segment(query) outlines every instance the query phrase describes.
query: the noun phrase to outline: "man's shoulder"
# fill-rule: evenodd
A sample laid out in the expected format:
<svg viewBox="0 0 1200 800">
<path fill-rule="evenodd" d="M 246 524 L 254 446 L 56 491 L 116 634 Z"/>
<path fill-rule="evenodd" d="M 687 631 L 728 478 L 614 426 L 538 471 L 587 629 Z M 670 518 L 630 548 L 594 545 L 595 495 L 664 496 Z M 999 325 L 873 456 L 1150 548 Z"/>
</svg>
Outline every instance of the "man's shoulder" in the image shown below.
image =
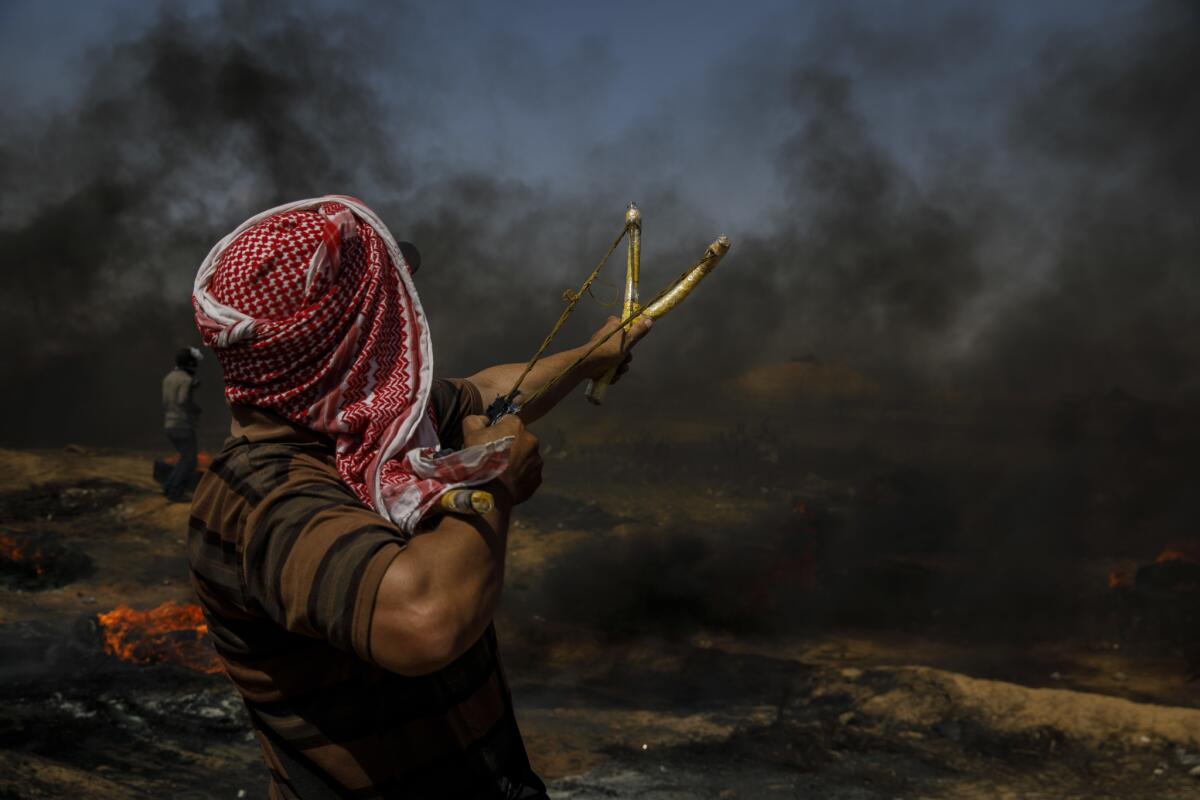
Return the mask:
<svg viewBox="0 0 1200 800">
<path fill-rule="evenodd" d="M 300 530 L 322 509 L 340 508 L 348 514 L 364 508 L 356 496 L 341 480 L 333 464 L 303 445 L 267 442 L 252 442 L 243 437 L 229 438 L 210 464 L 193 495 L 189 525 L 189 563 L 194 575 L 207 581 L 209 588 L 207 606 L 215 609 L 217 595 L 241 597 L 245 589 L 240 574 L 242 556 L 265 528 Z"/>
<path fill-rule="evenodd" d="M 197 490 L 196 499 L 206 499 L 211 496 L 232 493 L 252 506 L 257 506 L 266 498 L 284 488 L 300 488 L 306 485 L 319 485 L 335 491 L 342 490 L 349 501 L 354 499 L 354 495 L 340 479 L 331 455 L 321 448 L 303 444 L 265 441 L 255 442 L 241 436 L 227 439 L 221 451 L 215 456 Z"/>
<path fill-rule="evenodd" d="M 167 373 L 164 377 L 162 382 L 164 387 L 177 389 L 196 386 L 199 382 L 193 374 L 181 369 L 176 368 Z"/>
</svg>

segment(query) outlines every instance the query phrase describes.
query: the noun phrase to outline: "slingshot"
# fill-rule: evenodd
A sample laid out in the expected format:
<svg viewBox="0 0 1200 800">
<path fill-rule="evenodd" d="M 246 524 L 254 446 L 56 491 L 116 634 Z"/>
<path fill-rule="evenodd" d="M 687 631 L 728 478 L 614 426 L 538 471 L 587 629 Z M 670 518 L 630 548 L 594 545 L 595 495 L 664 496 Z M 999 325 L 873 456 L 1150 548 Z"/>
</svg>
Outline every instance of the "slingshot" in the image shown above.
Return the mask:
<svg viewBox="0 0 1200 800">
<path fill-rule="evenodd" d="M 593 352 L 619 332 L 623 338 L 640 317 L 658 319 L 679 305 L 709 273 L 713 271 L 731 247 L 727 236 L 721 235 L 707 247 L 702 256 L 644 306 L 639 301 L 642 214 L 632 201 L 626 210 L 624 226 L 607 251 L 577 292 L 565 291 L 566 307 L 537 350 L 526 364 L 509 392 L 496 398 L 485 411 L 490 426 L 506 415 L 518 413 L 523 406 L 535 401 L 569 374 Z M 518 402 L 521 384 L 557 335 L 581 298 L 588 290 L 623 239 L 627 239 L 626 277 L 623 307 L 619 326 L 596 342 L 573 362 L 565 367 L 543 386 Z M 444 494 L 438 504 L 442 510 L 455 513 L 487 513 L 495 506 L 491 494 L 485 491 L 470 489 L 455 489 Z M 588 381 L 585 392 L 587 399 L 595 405 L 602 405 L 617 368 L 613 367 L 600 378 Z"/>
</svg>

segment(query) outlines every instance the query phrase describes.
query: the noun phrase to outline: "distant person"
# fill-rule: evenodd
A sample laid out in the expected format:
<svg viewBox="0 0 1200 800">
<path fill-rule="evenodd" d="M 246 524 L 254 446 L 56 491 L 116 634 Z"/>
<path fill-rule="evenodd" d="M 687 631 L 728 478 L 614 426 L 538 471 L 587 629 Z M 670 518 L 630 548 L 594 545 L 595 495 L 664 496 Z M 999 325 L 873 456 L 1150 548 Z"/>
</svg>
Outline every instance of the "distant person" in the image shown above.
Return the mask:
<svg viewBox="0 0 1200 800">
<path fill-rule="evenodd" d="M 203 354 L 197 347 L 179 349 L 175 358 L 175 367 L 163 378 L 162 387 L 165 432 L 167 436 L 179 454 L 179 459 L 164 485 L 164 493 L 169 502 L 185 502 L 187 485 L 197 465 L 196 417 L 201 412 L 194 399 L 194 391 L 200 385 L 195 373 Z"/>
</svg>

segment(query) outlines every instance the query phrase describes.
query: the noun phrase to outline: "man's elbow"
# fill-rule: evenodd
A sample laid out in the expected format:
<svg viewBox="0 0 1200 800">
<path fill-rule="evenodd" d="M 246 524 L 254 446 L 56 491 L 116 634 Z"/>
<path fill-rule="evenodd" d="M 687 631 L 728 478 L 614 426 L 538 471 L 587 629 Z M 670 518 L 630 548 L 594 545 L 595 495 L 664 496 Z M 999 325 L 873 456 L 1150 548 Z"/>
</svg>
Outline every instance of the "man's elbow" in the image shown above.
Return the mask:
<svg viewBox="0 0 1200 800">
<path fill-rule="evenodd" d="M 475 643 L 486 627 L 490 615 L 468 614 L 446 600 L 437 600 L 406 609 L 401 613 L 385 614 L 372 623 L 372 647 L 375 662 L 392 671 L 407 676 L 418 676 L 435 672 L 451 664 Z"/>
<path fill-rule="evenodd" d="M 508 391 L 508 387 L 500 387 L 493 381 L 488 378 L 485 372 L 482 372 L 463 379 L 468 383 L 474 386 L 480 397 L 485 407 L 495 398 Z"/>
</svg>

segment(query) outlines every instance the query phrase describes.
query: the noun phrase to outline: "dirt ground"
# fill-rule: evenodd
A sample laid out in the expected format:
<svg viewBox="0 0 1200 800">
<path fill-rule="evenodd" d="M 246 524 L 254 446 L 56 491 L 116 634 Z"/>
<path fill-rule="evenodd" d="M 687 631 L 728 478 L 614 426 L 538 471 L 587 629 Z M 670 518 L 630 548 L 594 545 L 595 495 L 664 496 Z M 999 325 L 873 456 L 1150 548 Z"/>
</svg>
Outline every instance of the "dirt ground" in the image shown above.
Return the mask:
<svg viewBox="0 0 1200 800">
<path fill-rule="evenodd" d="M 528 749 L 556 798 L 1021 798 L 1114 797 L 1179 798 L 1200 796 L 1200 690 L 1170 651 L 1121 638 L 1071 637 L 1015 643 L 941 633 L 826 626 L 806 630 L 742 631 L 719 625 L 627 632 L 548 611 L 544 586 L 559 560 L 594 541 L 598 524 L 613 541 L 636 534 L 627 493 L 587 493 L 567 481 L 521 515 L 510 536 L 509 594 L 497 623 Z M 149 474 L 152 454 L 70 448 L 56 451 L 0 451 L 0 533 L 52 546 L 72 568 L 39 588 L 10 582 L 0 589 L 0 798 L 261 797 L 266 781 L 239 703 L 226 679 L 171 664 L 137 666 L 107 656 L 100 645 L 94 617 L 123 604 L 138 609 L 192 601 L 183 550 L 188 508 L 164 502 Z M 650 517 L 728 525 L 765 502 L 764 494 L 682 496 L 657 492 Z"/>
</svg>

